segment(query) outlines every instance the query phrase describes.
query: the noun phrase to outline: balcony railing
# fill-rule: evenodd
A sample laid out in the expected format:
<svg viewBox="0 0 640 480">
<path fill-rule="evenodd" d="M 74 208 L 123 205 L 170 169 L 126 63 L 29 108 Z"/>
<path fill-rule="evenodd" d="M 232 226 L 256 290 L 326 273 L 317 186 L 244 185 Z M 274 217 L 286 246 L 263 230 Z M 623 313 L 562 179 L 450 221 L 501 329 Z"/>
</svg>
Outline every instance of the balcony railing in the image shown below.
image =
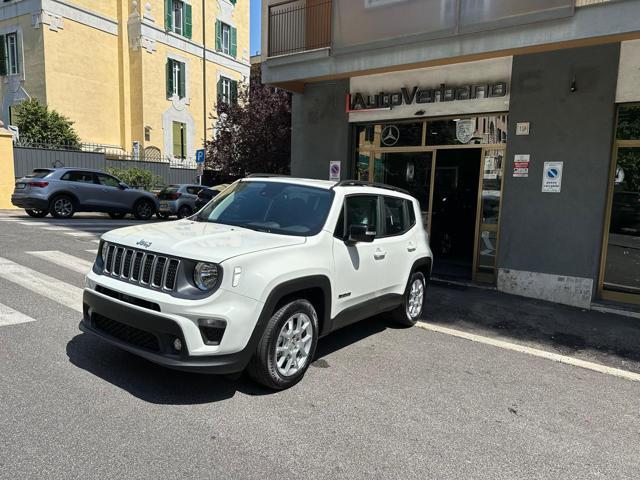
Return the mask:
<svg viewBox="0 0 640 480">
<path fill-rule="evenodd" d="M 329 47 L 331 43 L 331 24 L 332 0 L 292 0 L 270 5 L 269 10 L 269 23 L 268 30 L 269 34 L 268 53 L 270 57 Z"/>
</svg>

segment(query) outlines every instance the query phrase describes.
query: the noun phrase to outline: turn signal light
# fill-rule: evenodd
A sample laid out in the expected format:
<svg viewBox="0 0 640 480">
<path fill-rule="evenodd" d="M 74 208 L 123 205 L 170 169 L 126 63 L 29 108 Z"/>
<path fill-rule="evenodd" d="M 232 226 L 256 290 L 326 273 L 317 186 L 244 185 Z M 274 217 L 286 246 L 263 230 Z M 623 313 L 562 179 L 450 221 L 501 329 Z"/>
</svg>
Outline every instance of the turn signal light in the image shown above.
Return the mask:
<svg viewBox="0 0 640 480">
<path fill-rule="evenodd" d="M 32 187 L 37 187 L 42 188 L 47 187 L 49 183 L 47 182 L 31 182 L 28 184 Z"/>
</svg>

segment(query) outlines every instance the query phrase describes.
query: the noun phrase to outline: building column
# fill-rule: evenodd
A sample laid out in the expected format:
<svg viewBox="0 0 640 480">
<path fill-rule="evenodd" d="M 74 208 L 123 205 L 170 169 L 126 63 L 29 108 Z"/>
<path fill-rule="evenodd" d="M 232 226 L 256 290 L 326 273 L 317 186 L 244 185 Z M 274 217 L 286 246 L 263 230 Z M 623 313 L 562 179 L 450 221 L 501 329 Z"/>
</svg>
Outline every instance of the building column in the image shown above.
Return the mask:
<svg viewBox="0 0 640 480">
<path fill-rule="evenodd" d="M 11 196 L 14 189 L 15 181 L 15 174 L 13 148 L 13 134 L 4 128 L 0 121 L 0 209 L 15 209 L 11 202 Z"/>
</svg>

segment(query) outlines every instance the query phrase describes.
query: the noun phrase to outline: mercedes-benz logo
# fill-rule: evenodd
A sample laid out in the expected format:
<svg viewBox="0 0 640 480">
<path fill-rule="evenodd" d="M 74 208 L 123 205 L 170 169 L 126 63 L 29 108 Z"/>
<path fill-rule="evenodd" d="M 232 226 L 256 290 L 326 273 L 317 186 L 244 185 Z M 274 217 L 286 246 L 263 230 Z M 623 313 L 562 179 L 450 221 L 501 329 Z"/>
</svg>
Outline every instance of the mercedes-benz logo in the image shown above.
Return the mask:
<svg viewBox="0 0 640 480">
<path fill-rule="evenodd" d="M 395 145 L 398 141 L 400 135 L 398 127 L 394 125 L 388 125 L 383 128 L 381 135 L 381 141 L 384 146 L 391 146 Z"/>
</svg>

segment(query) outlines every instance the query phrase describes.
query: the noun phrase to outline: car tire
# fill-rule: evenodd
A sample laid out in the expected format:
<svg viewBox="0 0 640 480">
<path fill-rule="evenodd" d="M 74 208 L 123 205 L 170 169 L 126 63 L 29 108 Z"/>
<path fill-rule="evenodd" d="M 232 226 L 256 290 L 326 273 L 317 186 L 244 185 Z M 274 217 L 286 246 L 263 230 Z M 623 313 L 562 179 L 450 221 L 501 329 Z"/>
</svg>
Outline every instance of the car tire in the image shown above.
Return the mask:
<svg viewBox="0 0 640 480">
<path fill-rule="evenodd" d="M 42 218 L 46 217 L 49 213 L 50 212 L 46 210 L 32 209 L 25 209 L 25 211 L 30 217 L 37 218 Z"/>
<path fill-rule="evenodd" d="M 178 219 L 181 219 L 189 216 L 193 214 L 192 209 L 187 205 L 182 205 L 178 210 L 177 215 Z"/>
<path fill-rule="evenodd" d="M 291 387 L 301 380 L 313 359 L 317 345 L 319 330 L 317 314 L 312 304 L 304 299 L 298 299 L 288 303 L 280 308 L 272 315 L 267 324 L 248 368 L 248 372 L 255 381 L 273 390 L 281 390 Z"/>
<path fill-rule="evenodd" d="M 74 200 L 71 196 L 67 195 L 58 195 L 52 199 L 50 203 L 49 212 L 53 217 L 62 219 L 71 218 L 74 214 L 76 209 L 76 205 Z"/>
<path fill-rule="evenodd" d="M 422 314 L 426 289 L 427 285 L 425 275 L 421 272 L 417 271 L 412 273 L 404 293 L 402 305 L 392 312 L 393 320 L 398 324 L 409 327 L 414 326 Z"/>
<path fill-rule="evenodd" d="M 159 219 L 165 220 L 169 218 L 170 216 L 170 214 L 165 212 L 156 212 L 156 217 Z"/>
<path fill-rule="evenodd" d="M 126 213 L 120 212 L 109 212 L 108 215 L 113 219 L 121 219 L 125 217 L 126 215 Z"/>
<path fill-rule="evenodd" d="M 155 206 L 152 201 L 145 199 L 141 199 L 134 204 L 133 213 L 135 218 L 139 220 L 149 220 L 156 212 Z"/>
</svg>

